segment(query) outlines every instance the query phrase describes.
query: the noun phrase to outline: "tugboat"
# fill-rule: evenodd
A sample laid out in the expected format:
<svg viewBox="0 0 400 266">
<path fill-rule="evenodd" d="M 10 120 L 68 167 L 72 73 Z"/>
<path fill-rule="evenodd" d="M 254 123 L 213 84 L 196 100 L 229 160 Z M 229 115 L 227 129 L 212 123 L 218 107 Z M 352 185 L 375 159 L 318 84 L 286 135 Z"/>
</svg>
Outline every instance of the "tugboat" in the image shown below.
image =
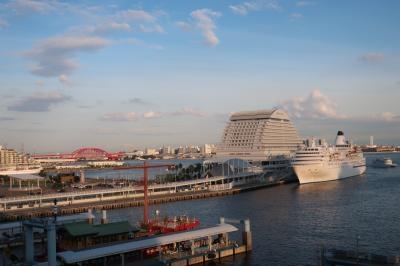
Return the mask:
<svg viewBox="0 0 400 266">
<path fill-rule="evenodd" d="M 372 166 L 378 168 L 392 168 L 397 166 L 397 164 L 393 163 L 392 159 L 388 158 L 378 158 L 373 161 Z"/>
</svg>

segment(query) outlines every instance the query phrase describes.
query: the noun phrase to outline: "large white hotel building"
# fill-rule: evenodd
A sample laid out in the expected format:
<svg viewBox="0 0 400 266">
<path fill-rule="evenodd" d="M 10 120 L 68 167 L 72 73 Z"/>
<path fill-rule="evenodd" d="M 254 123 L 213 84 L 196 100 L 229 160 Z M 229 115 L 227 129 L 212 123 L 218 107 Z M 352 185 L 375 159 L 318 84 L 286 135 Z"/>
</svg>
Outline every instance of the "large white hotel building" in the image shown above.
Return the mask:
<svg viewBox="0 0 400 266">
<path fill-rule="evenodd" d="M 270 110 L 264 110 L 245 112 L 239 112 L 232 114 L 224 130 L 222 138 L 222 142 L 217 148 L 217 157 L 223 157 L 238 158 L 252 162 L 258 162 L 269 161 L 275 158 L 288 158 L 296 151 L 302 142 L 299 137 L 296 129 L 286 112 L 280 109 L 272 109 Z"/>
</svg>

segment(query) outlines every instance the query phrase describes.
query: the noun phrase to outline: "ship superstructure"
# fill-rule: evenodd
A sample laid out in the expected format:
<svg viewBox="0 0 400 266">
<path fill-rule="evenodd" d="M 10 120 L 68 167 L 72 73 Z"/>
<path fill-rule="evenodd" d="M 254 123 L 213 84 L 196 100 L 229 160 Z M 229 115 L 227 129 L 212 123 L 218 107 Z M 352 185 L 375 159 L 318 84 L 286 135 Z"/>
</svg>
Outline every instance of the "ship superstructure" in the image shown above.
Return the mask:
<svg viewBox="0 0 400 266">
<path fill-rule="evenodd" d="M 314 139 L 310 141 L 302 148 L 297 151 L 292 163 L 293 168 L 301 184 L 317 182 L 330 181 L 363 174 L 366 170 L 366 162 L 362 152 L 356 147 L 346 140 L 342 131 L 338 131 L 336 138 L 335 145 L 329 146 L 325 141 L 319 140 L 317 145 Z"/>
</svg>

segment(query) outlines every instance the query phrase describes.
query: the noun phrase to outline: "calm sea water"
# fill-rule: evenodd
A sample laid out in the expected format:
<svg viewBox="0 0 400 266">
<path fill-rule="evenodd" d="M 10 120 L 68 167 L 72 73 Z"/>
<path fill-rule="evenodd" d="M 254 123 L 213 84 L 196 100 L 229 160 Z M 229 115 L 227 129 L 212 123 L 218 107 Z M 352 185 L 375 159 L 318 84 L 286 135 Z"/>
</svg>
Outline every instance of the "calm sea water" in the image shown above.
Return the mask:
<svg viewBox="0 0 400 266">
<path fill-rule="evenodd" d="M 249 192 L 231 196 L 192 201 L 176 202 L 169 204 L 151 206 L 152 211 L 158 209 L 163 214 L 175 215 L 184 214 L 197 217 L 201 219 L 202 226 L 211 226 L 217 223 L 220 216 L 239 219 L 250 218 L 253 235 L 254 249 L 250 256 L 243 258 L 227 259 L 217 265 L 317 265 L 317 251 L 320 246 L 355 249 L 357 236 L 360 236 L 359 249 L 379 254 L 400 254 L 400 167 L 389 169 L 381 169 L 369 167 L 364 175 L 337 181 L 305 185 L 291 184 Z M 131 222 L 139 220 L 142 214 L 142 208 L 133 208 L 109 211 L 110 220 L 130 219 Z M 390 157 L 400 164 L 400 154 L 366 154 L 368 164 L 376 157 Z"/>
</svg>

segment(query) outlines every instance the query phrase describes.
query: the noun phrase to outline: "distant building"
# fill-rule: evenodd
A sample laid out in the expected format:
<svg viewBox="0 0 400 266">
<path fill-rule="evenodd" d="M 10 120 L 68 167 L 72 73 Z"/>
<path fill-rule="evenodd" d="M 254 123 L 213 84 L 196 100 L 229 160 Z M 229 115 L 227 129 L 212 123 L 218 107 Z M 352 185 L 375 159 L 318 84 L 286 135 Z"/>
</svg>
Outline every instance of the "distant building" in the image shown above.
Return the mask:
<svg viewBox="0 0 400 266">
<path fill-rule="evenodd" d="M 374 137 L 372 136 L 370 136 L 370 140 L 369 145 L 365 146 L 368 148 L 375 148 L 378 146 L 374 144 Z"/>
<path fill-rule="evenodd" d="M 163 148 L 161 150 L 161 154 L 166 155 L 172 154 L 172 150 L 170 146 L 163 146 Z"/>
<path fill-rule="evenodd" d="M 160 152 L 156 149 L 152 148 L 146 148 L 144 154 L 144 155 L 151 156 L 158 155 L 159 153 Z"/>
<path fill-rule="evenodd" d="M 185 151 L 184 147 L 181 146 L 177 148 L 177 152 L 175 153 L 180 154 L 184 154 L 185 152 Z"/>
<path fill-rule="evenodd" d="M 298 149 L 302 142 L 299 137 L 296 129 L 286 112 L 280 109 L 274 109 L 270 110 L 265 110 L 245 112 L 240 112 L 232 114 L 229 121 L 226 126 L 222 138 L 222 143 L 218 145 L 216 153 L 218 157 L 233 157 L 251 161 L 262 161 L 268 158 L 282 155 L 289 156 Z"/>
<path fill-rule="evenodd" d="M 210 155 L 214 153 L 215 153 L 216 149 L 216 148 L 214 144 L 205 144 L 200 147 L 200 153 L 203 155 Z"/>
<path fill-rule="evenodd" d="M 4 167 L 21 165 L 30 164 L 36 164 L 36 161 L 28 156 L 28 155 L 18 153 L 18 152 L 13 149 L 8 149 L 1 146 L 0 147 L 0 167 Z"/>
</svg>

